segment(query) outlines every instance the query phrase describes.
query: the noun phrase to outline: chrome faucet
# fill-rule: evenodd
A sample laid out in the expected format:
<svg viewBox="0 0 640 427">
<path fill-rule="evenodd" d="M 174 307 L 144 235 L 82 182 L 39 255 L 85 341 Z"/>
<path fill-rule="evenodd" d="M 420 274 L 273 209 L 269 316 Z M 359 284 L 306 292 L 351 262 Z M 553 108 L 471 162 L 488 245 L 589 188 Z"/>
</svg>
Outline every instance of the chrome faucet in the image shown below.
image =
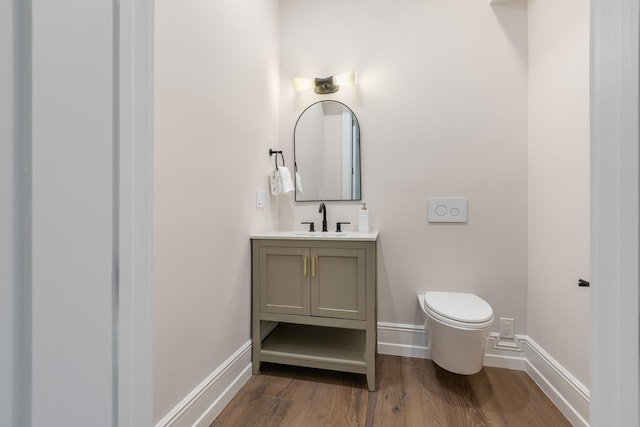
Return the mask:
<svg viewBox="0 0 640 427">
<path fill-rule="evenodd" d="M 326 207 L 324 203 L 325 202 L 321 202 L 319 208 L 319 213 L 322 213 L 323 215 L 322 226 L 322 232 L 326 232 L 328 231 L 327 226 L 326 211 Z"/>
</svg>

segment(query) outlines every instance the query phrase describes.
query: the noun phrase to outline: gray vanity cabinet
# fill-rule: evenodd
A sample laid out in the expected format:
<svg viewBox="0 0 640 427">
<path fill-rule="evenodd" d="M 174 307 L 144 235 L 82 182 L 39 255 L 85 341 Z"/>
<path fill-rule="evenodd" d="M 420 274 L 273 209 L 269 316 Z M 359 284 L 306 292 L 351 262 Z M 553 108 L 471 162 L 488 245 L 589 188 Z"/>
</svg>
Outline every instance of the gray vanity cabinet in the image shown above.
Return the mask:
<svg viewBox="0 0 640 427">
<path fill-rule="evenodd" d="M 261 246 L 259 250 L 260 262 L 260 312 L 270 313 L 293 314 L 365 320 L 366 316 L 365 303 L 366 290 L 365 286 L 366 248 L 297 248 L 274 246 Z"/>
<path fill-rule="evenodd" d="M 375 387 L 376 312 L 375 241 L 258 239 L 252 239 L 253 323 L 253 373 L 257 375 L 262 361 L 360 373 L 367 375 L 368 388 L 373 391 Z"/>
</svg>

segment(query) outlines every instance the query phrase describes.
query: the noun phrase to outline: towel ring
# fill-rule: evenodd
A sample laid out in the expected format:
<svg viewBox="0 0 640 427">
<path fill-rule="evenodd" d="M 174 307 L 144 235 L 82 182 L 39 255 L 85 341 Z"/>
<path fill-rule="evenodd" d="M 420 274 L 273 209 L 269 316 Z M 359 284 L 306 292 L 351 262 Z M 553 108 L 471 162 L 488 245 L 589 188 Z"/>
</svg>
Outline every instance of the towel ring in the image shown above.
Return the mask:
<svg viewBox="0 0 640 427">
<path fill-rule="evenodd" d="M 275 150 L 271 149 L 270 148 L 269 153 L 271 157 L 274 153 L 276 155 L 275 160 L 275 167 L 277 171 L 278 169 L 278 155 L 279 153 L 282 159 L 283 167 L 285 167 L 285 160 L 283 154 L 281 150 Z"/>
</svg>

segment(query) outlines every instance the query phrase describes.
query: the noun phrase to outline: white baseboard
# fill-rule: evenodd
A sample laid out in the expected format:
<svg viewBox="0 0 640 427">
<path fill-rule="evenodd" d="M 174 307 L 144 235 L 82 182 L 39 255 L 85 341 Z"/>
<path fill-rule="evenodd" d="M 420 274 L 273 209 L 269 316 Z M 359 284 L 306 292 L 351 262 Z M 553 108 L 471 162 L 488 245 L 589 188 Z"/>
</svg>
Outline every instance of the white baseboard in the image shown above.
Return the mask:
<svg viewBox="0 0 640 427">
<path fill-rule="evenodd" d="M 527 372 L 536 383 L 553 402 L 573 426 L 589 426 L 590 393 L 588 389 L 534 341 L 527 336 Z"/>
<path fill-rule="evenodd" d="M 526 354 L 523 348 L 523 344 L 526 340 L 525 336 L 516 335 L 513 340 L 509 340 L 501 339 L 498 333 L 491 333 L 489 337 L 489 342 L 485 354 L 483 365 L 485 366 L 516 370 L 525 371 L 527 365 Z"/>
<path fill-rule="evenodd" d="M 588 421 L 590 396 L 588 389 L 583 385 L 569 372 L 528 336 L 518 335 L 512 340 L 504 340 L 496 333 L 491 333 L 483 364 L 485 366 L 525 371 L 574 426 L 585 427 L 589 425 Z M 378 353 L 391 355 L 422 358 L 430 358 L 430 350 L 426 338 L 426 330 L 425 325 L 417 325 L 397 324 L 378 322 Z"/>
<path fill-rule="evenodd" d="M 251 341 L 249 340 L 180 402 L 177 406 L 155 425 L 155 427 L 208 427 L 251 376 Z"/>
<path fill-rule="evenodd" d="M 390 323 L 378 322 L 377 335 L 377 353 L 400 356 L 430 359 L 430 351 L 427 345 L 425 325 L 394 324 Z"/>
</svg>

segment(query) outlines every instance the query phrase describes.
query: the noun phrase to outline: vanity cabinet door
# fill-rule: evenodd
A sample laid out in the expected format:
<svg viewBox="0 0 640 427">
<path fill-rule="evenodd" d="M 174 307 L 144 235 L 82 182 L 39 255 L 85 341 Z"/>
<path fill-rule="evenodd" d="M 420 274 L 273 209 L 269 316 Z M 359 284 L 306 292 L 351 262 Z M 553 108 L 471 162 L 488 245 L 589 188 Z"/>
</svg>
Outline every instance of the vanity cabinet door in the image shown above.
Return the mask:
<svg viewBox="0 0 640 427">
<path fill-rule="evenodd" d="M 358 248 L 352 249 L 328 248 L 311 248 L 312 269 L 311 288 L 311 315 L 317 316 L 361 320 L 366 319 L 366 272 L 365 249 Z"/>
<path fill-rule="evenodd" d="M 310 250 L 306 248 L 262 246 L 259 253 L 260 261 L 260 311 L 267 313 L 310 315 Z"/>
</svg>

